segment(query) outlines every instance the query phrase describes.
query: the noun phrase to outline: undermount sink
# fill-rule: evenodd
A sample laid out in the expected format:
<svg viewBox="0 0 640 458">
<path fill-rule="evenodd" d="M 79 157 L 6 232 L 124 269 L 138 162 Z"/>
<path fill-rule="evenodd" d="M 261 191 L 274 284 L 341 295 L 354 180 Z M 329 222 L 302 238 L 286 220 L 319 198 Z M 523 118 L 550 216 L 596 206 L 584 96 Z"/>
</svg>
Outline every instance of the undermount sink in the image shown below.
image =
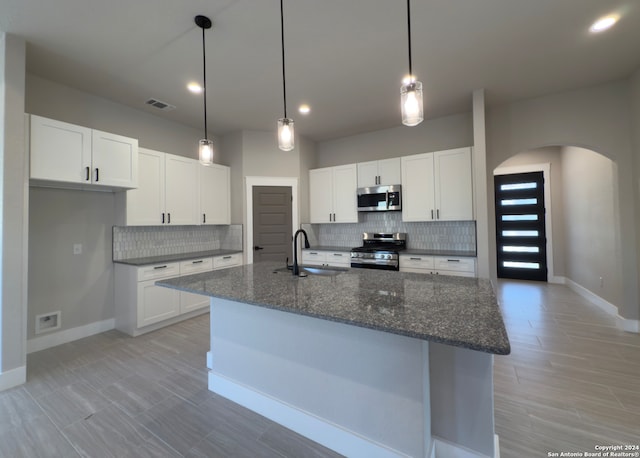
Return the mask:
<svg viewBox="0 0 640 458">
<path fill-rule="evenodd" d="M 335 276 L 347 271 L 347 269 L 341 268 L 313 267 L 303 266 L 299 267 L 300 272 L 300 276 L 316 275 L 323 276 Z M 292 275 L 292 269 L 285 267 L 274 269 L 274 273 L 281 273 L 283 272 Z"/>
</svg>

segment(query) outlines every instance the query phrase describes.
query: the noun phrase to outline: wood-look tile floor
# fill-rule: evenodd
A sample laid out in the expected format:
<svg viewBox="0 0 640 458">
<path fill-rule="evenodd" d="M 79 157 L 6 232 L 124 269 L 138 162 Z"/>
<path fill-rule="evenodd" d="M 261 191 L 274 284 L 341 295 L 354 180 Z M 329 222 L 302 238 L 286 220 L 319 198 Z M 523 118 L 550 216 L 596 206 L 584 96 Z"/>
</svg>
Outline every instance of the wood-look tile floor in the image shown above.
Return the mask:
<svg viewBox="0 0 640 458">
<path fill-rule="evenodd" d="M 640 335 L 618 329 L 614 318 L 564 286 L 532 282 L 500 281 L 497 292 L 512 347 L 512 353 L 507 356 L 496 356 L 494 369 L 496 430 L 500 439 L 501 458 L 547 457 L 549 452 L 597 452 L 596 445 L 640 445 Z"/>
<path fill-rule="evenodd" d="M 112 331 L 28 355 L 28 380 L 25 385 L 0 393 L 0 458 L 65 457 L 334 457 L 338 455 L 258 415 L 208 391 L 205 364 L 209 327 L 207 314 L 137 338 Z M 512 346 L 512 355 L 495 357 L 495 413 L 502 458 L 526 458 L 547 457 L 549 452 L 594 451 L 595 445 L 639 444 L 640 440 L 640 336 L 617 330 L 614 319 L 564 286 L 539 283 L 500 281 L 497 292 Z"/>
</svg>

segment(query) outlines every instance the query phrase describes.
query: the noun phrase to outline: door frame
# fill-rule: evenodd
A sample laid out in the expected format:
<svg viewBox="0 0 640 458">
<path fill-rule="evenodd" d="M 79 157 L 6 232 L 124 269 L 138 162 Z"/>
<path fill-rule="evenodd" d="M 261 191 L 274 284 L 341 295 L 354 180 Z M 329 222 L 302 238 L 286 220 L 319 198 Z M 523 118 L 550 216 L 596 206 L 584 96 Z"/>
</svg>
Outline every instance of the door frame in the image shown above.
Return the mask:
<svg viewBox="0 0 640 458">
<path fill-rule="evenodd" d="M 551 191 L 550 163 L 542 163 L 540 164 L 530 164 L 514 166 L 498 167 L 493 171 L 493 175 L 503 175 L 534 172 L 543 172 L 544 184 L 545 214 L 546 249 L 547 263 L 547 283 L 564 283 L 563 277 L 556 277 L 554 273 L 553 240 L 552 208 Z"/>
<path fill-rule="evenodd" d="M 295 233 L 299 225 L 298 196 L 298 177 L 277 177 L 255 176 L 247 176 L 245 179 L 245 194 L 246 198 L 245 215 L 246 228 L 245 233 L 245 242 L 246 264 L 253 264 L 253 186 L 283 186 L 292 188 L 292 233 Z"/>
</svg>

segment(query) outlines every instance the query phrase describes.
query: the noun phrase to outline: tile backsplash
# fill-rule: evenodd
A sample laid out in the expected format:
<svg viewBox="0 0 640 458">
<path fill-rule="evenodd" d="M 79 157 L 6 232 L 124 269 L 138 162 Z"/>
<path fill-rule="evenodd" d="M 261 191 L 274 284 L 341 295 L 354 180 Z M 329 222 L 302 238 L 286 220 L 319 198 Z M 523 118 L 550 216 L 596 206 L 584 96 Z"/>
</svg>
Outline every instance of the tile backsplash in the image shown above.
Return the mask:
<svg viewBox="0 0 640 458">
<path fill-rule="evenodd" d="M 242 225 L 188 226 L 113 226 L 113 259 L 118 260 L 178 254 L 219 249 L 242 250 Z"/>
<path fill-rule="evenodd" d="M 476 230 L 475 221 L 409 222 L 402 222 L 402 212 L 364 212 L 359 214 L 359 223 L 331 224 L 303 224 L 302 227 L 309 232 L 311 245 L 353 247 L 362 245 L 362 232 L 407 232 L 407 247 L 411 249 L 418 249 L 464 251 L 476 251 Z"/>
</svg>

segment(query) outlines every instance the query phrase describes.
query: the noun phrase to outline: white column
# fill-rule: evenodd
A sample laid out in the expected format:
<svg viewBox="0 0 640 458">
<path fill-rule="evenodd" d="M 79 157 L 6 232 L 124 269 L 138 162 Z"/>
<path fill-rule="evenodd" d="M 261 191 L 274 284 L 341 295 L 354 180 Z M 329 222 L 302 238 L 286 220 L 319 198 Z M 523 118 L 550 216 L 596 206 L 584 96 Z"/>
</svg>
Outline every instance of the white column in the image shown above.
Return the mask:
<svg viewBox="0 0 640 458">
<path fill-rule="evenodd" d="M 0 251 L 2 255 L 0 266 L 0 391 L 26 382 L 26 329 L 27 283 L 28 218 L 28 201 L 27 156 L 26 152 L 24 111 L 25 107 L 25 63 L 26 47 L 24 39 L 3 32 L 0 36 L 0 239 Z"/>
<path fill-rule="evenodd" d="M 476 242 L 477 246 L 477 265 L 478 269 L 477 273 L 479 278 L 490 278 L 489 254 L 488 201 L 488 196 L 489 190 L 487 180 L 486 141 L 485 120 L 485 100 L 484 89 L 474 90 L 473 97 L 473 124 L 474 146 L 473 154 L 474 186 L 474 192 L 477 238 Z"/>
</svg>

